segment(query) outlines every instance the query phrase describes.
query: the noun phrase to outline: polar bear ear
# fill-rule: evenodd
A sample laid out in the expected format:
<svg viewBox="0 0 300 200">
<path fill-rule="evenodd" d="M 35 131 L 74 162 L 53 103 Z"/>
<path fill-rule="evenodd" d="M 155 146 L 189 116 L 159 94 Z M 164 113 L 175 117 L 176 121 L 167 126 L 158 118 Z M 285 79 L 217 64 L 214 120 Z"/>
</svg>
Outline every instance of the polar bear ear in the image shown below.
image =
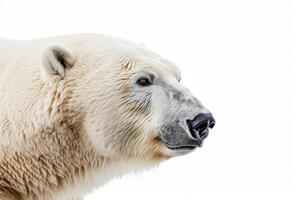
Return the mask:
<svg viewBox="0 0 300 200">
<path fill-rule="evenodd" d="M 71 67 L 75 64 L 76 59 L 64 48 L 57 45 L 48 45 L 42 49 L 41 54 L 42 63 L 41 76 L 43 80 L 57 80 L 64 77 L 65 73 L 65 69 Z"/>
</svg>

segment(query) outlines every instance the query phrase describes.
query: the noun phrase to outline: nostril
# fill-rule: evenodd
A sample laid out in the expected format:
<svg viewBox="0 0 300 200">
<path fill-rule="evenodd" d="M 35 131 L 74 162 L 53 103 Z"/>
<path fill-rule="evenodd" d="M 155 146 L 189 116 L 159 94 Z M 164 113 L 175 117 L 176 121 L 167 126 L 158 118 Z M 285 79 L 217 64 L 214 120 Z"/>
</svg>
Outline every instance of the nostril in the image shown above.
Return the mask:
<svg viewBox="0 0 300 200">
<path fill-rule="evenodd" d="M 192 120 L 188 120 L 186 121 L 189 129 L 192 137 L 196 139 L 197 137 L 198 139 L 198 132 L 194 129 L 192 124 Z"/>
<path fill-rule="evenodd" d="M 199 132 L 201 133 L 205 130 L 207 129 L 208 125 L 208 123 L 207 122 L 203 122 L 203 123 L 198 124 L 193 128 L 195 129 Z"/>
<path fill-rule="evenodd" d="M 199 132 L 199 137 L 197 138 L 201 139 L 205 139 L 208 135 L 209 134 L 209 130 L 207 129 L 202 132 Z"/>
<path fill-rule="evenodd" d="M 213 121 L 209 123 L 208 127 L 212 129 L 215 125 L 215 121 Z"/>
</svg>

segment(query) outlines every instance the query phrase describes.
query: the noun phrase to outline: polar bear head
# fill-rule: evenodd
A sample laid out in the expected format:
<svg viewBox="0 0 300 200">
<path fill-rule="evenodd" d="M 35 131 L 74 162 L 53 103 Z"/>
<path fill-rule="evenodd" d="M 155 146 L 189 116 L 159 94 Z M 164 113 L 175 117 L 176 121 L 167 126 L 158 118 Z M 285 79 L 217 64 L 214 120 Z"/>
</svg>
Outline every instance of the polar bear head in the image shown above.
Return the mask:
<svg viewBox="0 0 300 200">
<path fill-rule="evenodd" d="M 55 83 L 61 81 L 74 82 L 71 88 L 71 97 L 76 104 L 75 109 L 79 109 L 82 116 L 81 122 L 83 135 L 85 135 L 91 147 L 102 155 L 116 159 L 139 160 L 162 160 L 187 153 L 200 146 L 208 134 L 208 129 L 213 127 L 215 122 L 211 114 L 189 90 L 180 83 L 181 75 L 180 70 L 171 62 L 148 50 L 143 46 L 118 39 L 99 36 L 91 36 L 75 42 L 68 42 L 64 47 L 60 44 L 48 45 L 42 50 L 42 76 L 44 80 Z"/>
</svg>

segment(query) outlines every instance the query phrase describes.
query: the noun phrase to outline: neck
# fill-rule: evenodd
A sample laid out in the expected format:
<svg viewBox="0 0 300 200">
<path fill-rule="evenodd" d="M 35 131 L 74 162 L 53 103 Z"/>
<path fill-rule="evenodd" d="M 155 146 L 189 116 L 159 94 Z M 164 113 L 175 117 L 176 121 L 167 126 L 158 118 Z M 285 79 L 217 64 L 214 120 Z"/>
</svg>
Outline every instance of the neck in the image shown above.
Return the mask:
<svg viewBox="0 0 300 200">
<path fill-rule="evenodd" d="M 122 175 L 131 171 L 136 171 L 151 167 L 158 163 L 154 162 L 120 160 L 113 159 L 102 156 L 93 149 L 84 136 L 70 130 L 64 130 L 56 129 L 56 131 L 48 127 L 49 132 L 45 131 L 40 133 L 34 138 L 23 148 L 18 151 L 13 152 L 0 159 L 0 200 L 1 198 L 1 191 L 6 194 L 13 195 L 14 199 L 43 199 L 47 200 L 54 199 L 71 199 L 75 196 L 81 196 L 104 184 L 114 177 Z"/>
<path fill-rule="evenodd" d="M 86 175 L 90 171 L 95 169 L 100 170 L 110 164 L 109 159 L 100 156 L 95 153 L 92 148 L 89 148 L 90 145 L 86 144 L 84 137 L 70 129 L 62 129 L 63 125 L 60 128 L 48 127 L 28 140 L 26 144 L 17 150 L 11 151 L 7 151 L 6 155 L 1 156 L 0 161 L 0 198 L 2 193 L 9 193 L 19 199 L 37 199 L 45 194 L 51 195 L 58 192 L 63 189 L 70 186 L 78 181 Z"/>
</svg>

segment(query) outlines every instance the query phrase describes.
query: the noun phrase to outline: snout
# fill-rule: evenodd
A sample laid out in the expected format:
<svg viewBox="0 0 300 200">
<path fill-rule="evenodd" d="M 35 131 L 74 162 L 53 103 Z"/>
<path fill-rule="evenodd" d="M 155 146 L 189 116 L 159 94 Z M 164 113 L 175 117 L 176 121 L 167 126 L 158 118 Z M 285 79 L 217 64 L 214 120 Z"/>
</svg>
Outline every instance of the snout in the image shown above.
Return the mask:
<svg viewBox="0 0 300 200">
<path fill-rule="evenodd" d="M 161 129 L 161 133 L 159 137 L 163 144 L 170 149 L 175 150 L 192 150 L 197 147 L 201 147 L 204 139 L 208 136 L 209 129 L 213 128 L 215 124 L 215 120 L 211 113 L 202 113 L 195 116 L 194 118 L 185 120 L 184 122 L 188 128 L 182 124 L 182 126 L 176 123 L 172 123 L 170 126 L 165 126 Z"/>
<path fill-rule="evenodd" d="M 193 138 L 194 139 L 199 141 L 200 142 L 201 142 L 207 137 L 209 133 L 209 129 L 211 129 L 213 128 L 215 124 L 215 120 L 212 115 L 211 113 L 201 113 L 194 117 L 194 119 L 188 119 L 186 122 L 189 129 L 190 133 Z"/>
<path fill-rule="evenodd" d="M 201 147 L 204 139 L 209 135 L 209 129 L 213 128 L 215 124 L 215 120 L 211 113 L 205 108 L 197 98 L 195 98 L 189 90 L 176 82 L 176 84 L 170 85 L 167 91 L 168 97 L 169 98 L 168 105 L 165 105 L 165 111 L 163 121 L 159 130 L 159 137 L 162 143 L 169 149 L 174 150 L 180 152 L 189 152 L 197 147 Z"/>
</svg>

